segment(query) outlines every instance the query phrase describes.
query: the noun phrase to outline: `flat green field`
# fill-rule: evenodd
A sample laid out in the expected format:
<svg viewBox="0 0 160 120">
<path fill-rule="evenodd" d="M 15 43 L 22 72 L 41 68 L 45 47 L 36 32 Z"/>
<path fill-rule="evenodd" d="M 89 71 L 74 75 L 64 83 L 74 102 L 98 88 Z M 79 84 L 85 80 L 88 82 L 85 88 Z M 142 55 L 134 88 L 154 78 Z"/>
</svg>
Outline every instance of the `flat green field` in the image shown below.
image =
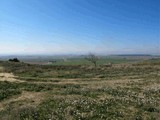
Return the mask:
<svg viewBox="0 0 160 120">
<path fill-rule="evenodd" d="M 69 59 L 61 60 L 63 59 L 59 60 L 55 60 L 56 62 L 52 64 L 55 65 L 92 65 L 92 63 L 83 58 L 67 58 Z M 117 59 L 113 58 L 104 57 L 102 58 L 97 61 L 97 65 L 102 65 L 107 64 L 111 62 L 115 64 L 124 63 L 133 62 L 137 60 L 132 59 L 134 60 L 121 58 L 115 58 Z"/>
<path fill-rule="evenodd" d="M 33 65 L 26 63 L 0 62 L 0 118 L 3 120 L 159 120 L 160 116 L 160 61 L 158 60 L 135 61 L 123 59 L 108 59 L 100 60 L 96 69 L 95 67 L 86 60 L 76 59 L 71 58 L 65 61 L 54 63 L 50 65 Z M 112 67 L 107 67 L 103 65 L 109 62 L 114 63 Z"/>
</svg>

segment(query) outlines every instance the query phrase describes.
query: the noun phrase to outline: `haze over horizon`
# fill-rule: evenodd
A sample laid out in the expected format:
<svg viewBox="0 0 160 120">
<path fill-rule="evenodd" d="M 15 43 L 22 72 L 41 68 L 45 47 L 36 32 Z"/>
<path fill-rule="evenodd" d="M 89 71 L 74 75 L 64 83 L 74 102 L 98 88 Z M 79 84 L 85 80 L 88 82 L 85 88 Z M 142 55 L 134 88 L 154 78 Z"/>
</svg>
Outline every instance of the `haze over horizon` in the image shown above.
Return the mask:
<svg viewBox="0 0 160 120">
<path fill-rule="evenodd" d="M 160 54 L 160 0 L 0 0 L 0 55 L 27 55 L 42 54 L 46 55 L 55 54 L 85 54 L 91 52 L 98 54 Z"/>
</svg>

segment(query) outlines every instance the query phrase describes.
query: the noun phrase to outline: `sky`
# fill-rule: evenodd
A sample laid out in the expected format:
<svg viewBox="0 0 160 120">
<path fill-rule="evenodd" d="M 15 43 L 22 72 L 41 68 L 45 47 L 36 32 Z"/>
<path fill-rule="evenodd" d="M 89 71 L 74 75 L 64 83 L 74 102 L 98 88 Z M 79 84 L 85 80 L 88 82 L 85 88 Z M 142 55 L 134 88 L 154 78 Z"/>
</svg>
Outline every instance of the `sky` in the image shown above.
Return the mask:
<svg viewBox="0 0 160 120">
<path fill-rule="evenodd" d="M 0 0 L 0 55 L 16 55 L 14 54 L 22 55 L 41 54 L 45 55 L 66 54 L 87 54 L 87 53 L 104 54 L 160 54 L 160 0 Z"/>
</svg>

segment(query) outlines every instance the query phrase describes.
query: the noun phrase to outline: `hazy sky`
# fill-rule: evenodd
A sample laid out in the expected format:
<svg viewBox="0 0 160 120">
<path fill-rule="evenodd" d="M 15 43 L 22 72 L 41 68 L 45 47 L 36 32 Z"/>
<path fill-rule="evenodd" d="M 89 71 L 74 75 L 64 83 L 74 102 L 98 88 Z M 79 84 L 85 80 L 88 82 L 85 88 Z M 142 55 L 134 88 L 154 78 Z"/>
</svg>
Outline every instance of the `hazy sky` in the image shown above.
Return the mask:
<svg viewBox="0 0 160 120">
<path fill-rule="evenodd" d="M 160 0 L 0 0 L 0 54 L 66 54 L 70 53 L 75 54 L 82 54 L 91 52 L 103 54 L 129 54 L 133 53 L 148 54 L 160 54 Z"/>
</svg>

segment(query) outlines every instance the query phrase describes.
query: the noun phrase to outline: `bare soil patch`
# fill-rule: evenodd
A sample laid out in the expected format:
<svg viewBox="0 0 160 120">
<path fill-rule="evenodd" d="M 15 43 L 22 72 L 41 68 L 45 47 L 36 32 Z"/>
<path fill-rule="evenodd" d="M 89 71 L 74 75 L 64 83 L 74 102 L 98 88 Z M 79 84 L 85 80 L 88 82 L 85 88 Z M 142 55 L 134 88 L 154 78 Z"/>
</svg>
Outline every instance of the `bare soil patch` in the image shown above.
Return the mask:
<svg viewBox="0 0 160 120">
<path fill-rule="evenodd" d="M 4 81 L 15 82 L 24 82 L 15 78 L 17 77 L 15 76 L 11 73 L 6 73 L 2 72 L 1 74 L 0 72 L 0 81 Z"/>
</svg>

